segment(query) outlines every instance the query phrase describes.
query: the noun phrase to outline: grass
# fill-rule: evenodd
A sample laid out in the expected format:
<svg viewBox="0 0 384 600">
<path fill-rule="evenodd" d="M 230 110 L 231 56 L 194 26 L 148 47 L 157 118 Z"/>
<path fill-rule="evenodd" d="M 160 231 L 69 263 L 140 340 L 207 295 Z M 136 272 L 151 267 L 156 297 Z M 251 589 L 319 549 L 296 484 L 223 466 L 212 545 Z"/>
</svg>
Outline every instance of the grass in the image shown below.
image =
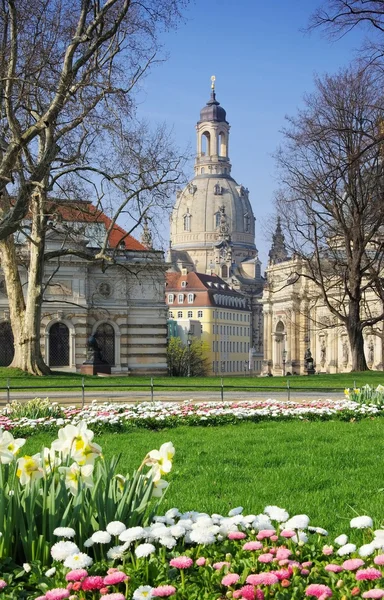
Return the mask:
<svg viewBox="0 0 384 600">
<path fill-rule="evenodd" d="M 226 388 L 257 390 L 282 388 L 286 389 L 288 380 L 291 389 L 322 389 L 327 392 L 337 389 L 342 391 L 345 387 L 361 386 L 367 384 L 375 387 L 380 384 L 384 385 L 384 372 L 374 371 L 369 371 L 361 373 L 321 374 L 313 376 L 271 377 L 223 377 L 223 383 Z M 75 373 L 63 373 L 53 372 L 52 376 L 42 377 L 31 376 L 20 370 L 2 367 L 0 371 L 0 388 L 6 388 L 8 379 L 12 389 L 27 390 L 32 388 L 36 389 L 37 395 L 43 395 L 45 391 L 63 389 L 73 387 L 78 390 L 81 386 L 83 375 Z M 96 387 L 100 390 L 105 390 L 113 386 L 121 390 L 145 389 L 149 390 L 151 377 L 112 376 L 107 378 L 101 378 L 93 376 L 84 376 L 85 388 Z M 155 377 L 154 382 L 156 390 L 198 389 L 203 390 L 211 387 L 217 391 L 222 382 L 220 377 L 193 378 Z M 41 386 L 42 392 L 38 391 Z"/>
<path fill-rule="evenodd" d="M 107 457 L 121 452 L 120 473 L 126 473 L 137 467 L 147 452 L 171 440 L 176 448 L 174 468 L 170 478 L 171 484 L 163 503 L 163 510 L 175 506 L 182 510 L 196 510 L 225 513 L 239 504 L 248 512 L 256 514 L 269 504 L 276 504 L 287 509 L 291 514 L 306 513 L 311 517 L 311 524 L 327 528 L 334 536 L 348 529 L 349 518 L 366 513 L 375 519 L 375 524 L 384 523 L 384 493 L 380 490 L 384 488 L 383 445 L 384 419 L 378 419 L 356 422 L 271 422 L 255 424 L 250 423 L 210 428 L 184 427 L 158 432 L 142 431 L 126 434 L 101 435 L 96 438 Z M 39 451 L 43 445 L 49 445 L 53 438 L 42 434 L 37 434 L 26 443 L 25 450 L 27 454 Z"/>
</svg>

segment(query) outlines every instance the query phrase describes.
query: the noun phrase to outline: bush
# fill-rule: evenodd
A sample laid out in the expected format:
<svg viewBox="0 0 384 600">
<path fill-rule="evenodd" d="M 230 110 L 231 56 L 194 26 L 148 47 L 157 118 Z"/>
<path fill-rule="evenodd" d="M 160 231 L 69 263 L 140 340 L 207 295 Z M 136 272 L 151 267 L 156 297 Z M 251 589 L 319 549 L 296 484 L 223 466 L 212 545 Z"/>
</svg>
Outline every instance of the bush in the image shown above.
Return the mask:
<svg viewBox="0 0 384 600">
<path fill-rule="evenodd" d="M 197 376 L 206 376 L 209 370 L 207 354 L 207 345 L 199 339 L 193 338 L 189 347 L 183 344 L 180 338 L 172 337 L 169 341 L 167 349 L 167 358 L 169 373 L 172 376 Z"/>
</svg>

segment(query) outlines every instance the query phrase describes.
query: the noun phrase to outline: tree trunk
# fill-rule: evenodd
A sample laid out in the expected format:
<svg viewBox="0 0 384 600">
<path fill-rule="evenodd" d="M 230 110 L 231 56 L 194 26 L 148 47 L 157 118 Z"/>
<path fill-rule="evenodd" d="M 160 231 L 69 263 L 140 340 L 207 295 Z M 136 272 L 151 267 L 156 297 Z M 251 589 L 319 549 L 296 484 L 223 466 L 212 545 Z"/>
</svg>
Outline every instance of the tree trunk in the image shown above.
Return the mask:
<svg viewBox="0 0 384 600">
<path fill-rule="evenodd" d="M 352 371 L 364 371 L 369 370 L 366 360 L 364 350 L 364 343 L 363 332 L 361 327 L 360 312 L 360 302 L 350 302 L 348 320 L 346 324 L 351 351 L 352 361 Z"/>
<path fill-rule="evenodd" d="M 10 314 L 10 318 L 14 341 L 14 357 L 10 366 L 20 369 L 34 375 L 46 375 L 50 373 L 49 367 L 45 364 L 41 354 L 40 345 L 40 331 L 42 296 L 43 265 L 44 255 L 43 249 L 44 245 L 44 230 L 41 226 L 41 218 L 38 212 L 38 207 L 34 209 L 31 237 L 34 242 L 30 247 L 30 260 L 28 268 L 28 284 L 26 302 L 24 298 L 22 283 L 20 278 L 19 265 L 13 236 L 9 236 L 6 240 L 0 241 L 1 262 L 5 277 Z"/>
</svg>

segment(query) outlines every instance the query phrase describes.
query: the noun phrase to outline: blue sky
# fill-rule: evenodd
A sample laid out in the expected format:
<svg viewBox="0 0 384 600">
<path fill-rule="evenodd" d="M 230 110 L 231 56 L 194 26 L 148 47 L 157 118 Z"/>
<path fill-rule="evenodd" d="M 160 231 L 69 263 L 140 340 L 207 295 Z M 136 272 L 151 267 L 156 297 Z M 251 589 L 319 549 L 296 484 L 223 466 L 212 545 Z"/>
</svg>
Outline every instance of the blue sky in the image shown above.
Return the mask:
<svg viewBox="0 0 384 600">
<path fill-rule="evenodd" d="M 265 234 L 267 220 L 274 214 L 273 201 L 274 193 L 278 185 L 273 154 L 282 138 L 281 133 L 286 115 L 294 115 L 301 103 L 303 95 L 313 89 L 313 78 L 315 74 L 333 73 L 352 60 L 363 39 L 363 32 L 355 31 L 338 41 L 331 42 L 318 31 L 309 35 L 302 32 L 313 10 L 321 4 L 321 0 L 220 0 L 195 0 L 185 12 L 186 22 L 180 24 L 178 30 L 166 33 L 161 37 L 168 57 L 167 61 L 153 69 L 145 81 L 140 96 L 139 114 L 154 123 L 165 121 L 172 128 L 176 144 L 182 148 L 188 146 L 195 153 L 195 127 L 200 110 L 209 99 L 211 75 L 215 74 L 217 98 L 227 112 L 227 119 L 231 125 L 230 156 L 234 180 L 248 188 L 256 220 L 256 244 L 265 269 L 271 239 Z M 193 177 L 193 160 L 189 172 Z M 165 228 L 164 237 L 169 236 Z"/>
</svg>

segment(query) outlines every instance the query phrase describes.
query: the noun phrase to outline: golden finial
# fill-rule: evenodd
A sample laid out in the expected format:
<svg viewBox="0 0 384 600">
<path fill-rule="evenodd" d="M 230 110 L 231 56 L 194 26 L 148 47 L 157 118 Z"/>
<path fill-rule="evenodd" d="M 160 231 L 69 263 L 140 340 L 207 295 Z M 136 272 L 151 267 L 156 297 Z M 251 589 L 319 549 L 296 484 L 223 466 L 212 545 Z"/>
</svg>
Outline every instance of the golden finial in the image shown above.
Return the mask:
<svg viewBox="0 0 384 600">
<path fill-rule="evenodd" d="M 215 82 L 216 78 L 213 74 L 211 77 L 211 89 L 214 90 L 215 88 Z"/>
</svg>

